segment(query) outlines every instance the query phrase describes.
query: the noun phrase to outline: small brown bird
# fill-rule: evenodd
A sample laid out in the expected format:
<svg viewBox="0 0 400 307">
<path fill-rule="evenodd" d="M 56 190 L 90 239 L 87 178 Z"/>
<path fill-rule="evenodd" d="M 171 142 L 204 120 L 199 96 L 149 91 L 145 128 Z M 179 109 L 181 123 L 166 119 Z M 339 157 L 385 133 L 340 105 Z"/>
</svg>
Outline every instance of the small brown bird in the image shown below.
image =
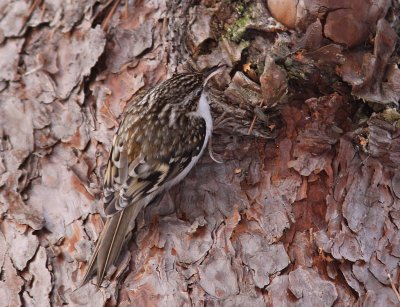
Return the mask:
<svg viewBox="0 0 400 307">
<path fill-rule="evenodd" d="M 204 90 L 208 80 L 221 71 L 224 66 L 218 66 L 201 73 L 187 73 L 179 74 L 165 81 L 148 92 L 144 97 L 128 106 L 123 118 L 114 138 L 104 178 L 104 211 L 107 216 L 107 220 L 100 236 L 83 280 L 84 285 L 97 270 L 97 286 L 100 286 L 110 266 L 116 262 L 123 245 L 134 226 L 134 222 L 139 212 L 154 200 L 158 195 L 183 179 L 196 163 L 203 152 L 212 133 L 212 121 L 207 94 Z"/>
</svg>

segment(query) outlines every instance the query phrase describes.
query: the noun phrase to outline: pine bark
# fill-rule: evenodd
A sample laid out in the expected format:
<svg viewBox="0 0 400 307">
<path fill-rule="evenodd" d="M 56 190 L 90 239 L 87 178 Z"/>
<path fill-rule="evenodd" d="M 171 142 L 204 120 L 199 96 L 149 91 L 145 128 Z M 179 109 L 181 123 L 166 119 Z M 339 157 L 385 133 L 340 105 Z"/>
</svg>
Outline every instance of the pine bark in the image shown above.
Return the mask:
<svg viewBox="0 0 400 307">
<path fill-rule="evenodd" d="M 244 0 L 232 1 L 67 1 L 35 1 L 0 1 L 0 306 L 103 306 L 201 306 L 205 305 L 226 306 L 394 306 L 399 304 L 400 212 L 400 139 L 399 4 L 395 1 L 353 1 L 344 5 L 337 1 L 302 1 L 304 7 L 284 7 L 284 11 L 297 13 L 285 20 L 274 10 L 273 1 Z M 227 72 L 212 82 L 212 109 L 215 125 L 212 141 L 214 155 L 224 163 L 218 164 L 206 153 L 185 180 L 165 194 L 160 203 L 150 206 L 139 215 L 135 231 L 119 262 L 99 290 L 93 281 L 81 287 L 80 283 L 102 226 L 101 210 L 103 174 L 113 136 L 125 107 L 134 98 L 175 73 L 191 69 L 203 69 L 220 63 L 228 64 Z"/>
</svg>

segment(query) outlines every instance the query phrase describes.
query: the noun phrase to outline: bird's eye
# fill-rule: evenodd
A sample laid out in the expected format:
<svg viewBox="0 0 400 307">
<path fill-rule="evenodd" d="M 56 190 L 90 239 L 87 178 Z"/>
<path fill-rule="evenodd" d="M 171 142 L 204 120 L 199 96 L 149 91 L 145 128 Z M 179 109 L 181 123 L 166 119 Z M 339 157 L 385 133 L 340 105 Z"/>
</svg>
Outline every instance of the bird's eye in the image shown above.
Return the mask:
<svg viewBox="0 0 400 307">
<path fill-rule="evenodd" d="M 196 95 L 198 97 L 200 97 L 202 92 L 202 89 L 201 88 L 197 90 Z"/>
</svg>

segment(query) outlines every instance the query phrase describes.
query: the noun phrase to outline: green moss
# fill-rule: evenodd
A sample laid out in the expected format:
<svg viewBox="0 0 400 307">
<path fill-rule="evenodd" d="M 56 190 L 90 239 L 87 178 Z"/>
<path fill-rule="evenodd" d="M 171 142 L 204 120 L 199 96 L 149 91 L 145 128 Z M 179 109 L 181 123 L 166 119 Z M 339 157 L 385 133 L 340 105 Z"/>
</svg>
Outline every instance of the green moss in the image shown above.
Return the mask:
<svg viewBox="0 0 400 307">
<path fill-rule="evenodd" d="M 226 34 L 227 38 L 234 42 L 239 43 L 241 40 L 245 32 L 246 28 L 246 26 L 250 23 L 251 19 L 251 15 L 250 12 L 246 12 L 243 16 L 236 20 L 236 22 L 232 25 L 228 27 L 227 26 L 226 32 L 227 30 Z"/>
<path fill-rule="evenodd" d="M 239 2 L 239 3 L 236 4 L 235 9 L 236 13 L 240 15 L 241 17 L 244 14 L 245 6 L 244 4 Z"/>
<path fill-rule="evenodd" d="M 230 15 L 235 18 L 232 24 L 232 18 L 229 24 L 225 24 L 224 27 L 225 31 L 226 31 L 224 36 L 231 41 L 238 43 L 242 41 L 247 26 L 251 23 L 252 17 L 252 13 L 254 8 L 252 4 L 250 4 L 249 0 L 241 0 L 227 1 L 225 0 L 227 5 L 229 6 L 229 11 L 234 13 Z"/>
<path fill-rule="evenodd" d="M 397 108 L 388 108 L 390 109 L 385 109 L 382 113 L 383 118 L 388 122 L 391 123 L 397 122 L 396 125 L 396 127 L 400 127 L 400 113 L 395 109 Z"/>
</svg>

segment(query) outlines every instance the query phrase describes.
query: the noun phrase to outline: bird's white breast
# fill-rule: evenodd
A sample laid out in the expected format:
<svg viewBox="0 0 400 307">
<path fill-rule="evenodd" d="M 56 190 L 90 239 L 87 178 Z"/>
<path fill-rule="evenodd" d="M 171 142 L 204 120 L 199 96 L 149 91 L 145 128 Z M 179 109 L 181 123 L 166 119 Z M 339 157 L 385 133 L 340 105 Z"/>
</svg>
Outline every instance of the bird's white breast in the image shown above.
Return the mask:
<svg viewBox="0 0 400 307">
<path fill-rule="evenodd" d="M 208 98 L 206 92 L 205 94 L 204 90 L 199 100 L 197 111 L 192 115 L 197 116 L 204 118 L 206 125 L 206 133 L 204 141 L 202 148 L 200 152 L 197 156 L 193 157 L 191 161 L 185 169 L 177 176 L 173 179 L 167 184 L 166 188 L 170 187 L 181 181 L 189 172 L 197 162 L 202 154 L 207 144 L 212 132 L 212 127 L 213 125 Z"/>
<path fill-rule="evenodd" d="M 198 116 L 203 117 L 206 123 L 206 135 L 202 150 L 200 154 L 202 153 L 211 135 L 213 125 L 212 120 L 209 103 L 208 99 L 207 94 L 203 91 L 199 101 L 198 108 L 196 112 Z"/>
</svg>

